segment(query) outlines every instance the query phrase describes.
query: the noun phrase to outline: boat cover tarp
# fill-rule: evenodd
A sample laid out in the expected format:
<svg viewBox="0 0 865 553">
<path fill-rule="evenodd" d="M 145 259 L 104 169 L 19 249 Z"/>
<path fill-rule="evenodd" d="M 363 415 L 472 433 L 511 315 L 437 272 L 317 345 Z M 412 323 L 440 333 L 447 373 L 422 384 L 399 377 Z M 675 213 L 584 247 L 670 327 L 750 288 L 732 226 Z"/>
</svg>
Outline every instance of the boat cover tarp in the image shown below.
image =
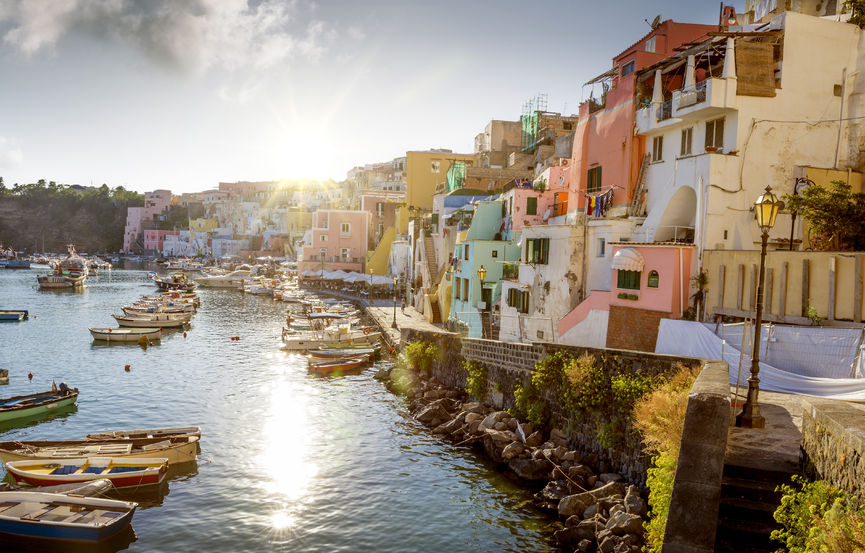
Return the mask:
<svg viewBox="0 0 865 553">
<path fill-rule="evenodd" d="M 661 319 L 655 351 L 657 353 L 689 356 L 713 359 L 722 359 L 728 363 L 730 383 L 735 385 L 739 370 L 741 342 L 735 345 L 728 342 L 722 345 L 722 339 L 701 323 L 690 321 Z M 865 402 L 865 378 L 838 378 L 807 376 L 779 369 L 760 361 L 760 388 L 771 391 L 798 394 L 806 394 L 834 399 Z M 746 388 L 751 360 L 749 353 L 743 353 L 739 381 L 740 385 Z"/>
</svg>

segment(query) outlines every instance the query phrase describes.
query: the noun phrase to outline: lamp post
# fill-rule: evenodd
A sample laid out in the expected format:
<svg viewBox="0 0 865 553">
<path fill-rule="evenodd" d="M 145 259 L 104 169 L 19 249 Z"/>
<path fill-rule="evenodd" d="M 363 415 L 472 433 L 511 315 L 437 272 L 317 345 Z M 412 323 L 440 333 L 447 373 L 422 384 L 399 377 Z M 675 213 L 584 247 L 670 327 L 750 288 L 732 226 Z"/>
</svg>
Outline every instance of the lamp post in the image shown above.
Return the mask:
<svg viewBox="0 0 865 553">
<path fill-rule="evenodd" d="M 764 428 L 765 420 L 761 414 L 758 402 L 759 384 L 759 355 L 762 320 L 763 295 L 766 251 L 769 231 L 774 225 L 777 214 L 783 207 L 784 203 L 772 193 L 771 188 L 767 186 L 764 193 L 755 201 L 755 212 L 758 225 L 761 230 L 761 251 L 759 277 L 757 289 L 756 306 L 756 316 L 750 372 L 747 397 L 741 413 L 736 418 L 736 426 L 747 428 Z"/>
<path fill-rule="evenodd" d="M 794 187 L 793 195 L 798 197 L 800 190 L 815 184 L 812 180 L 806 177 L 797 177 Z M 797 212 L 795 211 L 791 211 L 791 229 L 789 250 L 793 252 L 793 244 L 795 227 L 795 223 Z"/>
<path fill-rule="evenodd" d="M 487 271 L 482 264 L 477 271 L 480 283 L 480 301 L 484 301 L 483 294 L 483 286 Z M 483 313 L 481 313 L 481 322 L 482 338 L 485 338 L 484 334 Z"/>
<path fill-rule="evenodd" d="M 368 298 L 369 304 L 372 305 L 372 283 L 373 269 L 370 267 L 368 270 L 370 278 L 369 277 Z"/>
<path fill-rule="evenodd" d="M 396 311 L 397 289 L 398 277 L 394 275 L 393 280 L 393 285 L 394 289 L 393 296 L 393 317 L 392 328 L 397 330 L 398 326 L 396 320 Z"/>
</svg>

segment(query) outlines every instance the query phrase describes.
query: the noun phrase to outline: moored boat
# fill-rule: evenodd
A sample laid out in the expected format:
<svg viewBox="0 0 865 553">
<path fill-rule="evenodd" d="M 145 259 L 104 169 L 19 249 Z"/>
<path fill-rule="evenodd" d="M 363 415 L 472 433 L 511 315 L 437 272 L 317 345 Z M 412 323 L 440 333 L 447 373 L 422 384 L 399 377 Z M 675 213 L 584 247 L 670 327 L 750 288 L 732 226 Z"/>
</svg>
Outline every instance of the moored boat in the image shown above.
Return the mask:
<svg viewBox="0 0 865 553">
<path fill-rule="evenodd" d="M 376 353 L 376 349 L 370 347 L 368 348 L 344 348 L 322 349 L 312 349 L 308 351 L 309 355 L 315 358 L 330 359 L 363 355 L 372 355 Z"/>
<path fill-rule="evenodd" d="M 74 404 L 78 396 L 78 389 L 70 389 L 61 384 L 61 390 L 44 392 L 5 398 L 0 398 L 0 422 L 40 415 Z"/>
<path fill-rule="evenodd" d="M 133 502 L 87 497 L 79 497 L 62 494 L 21 491 L 0 492 L 0 533 L 16 536 L 87 542 L 99 542 L 114 536 L 130 524 L 137 505 Z"/>
<path fill-rule="evenodd" d="M 323 362 L 310 362 L 309 368 L 317 372 L 328 373 L 349 371 L 357 368 L 368 361 L 369 356 L 358 356 L 356 357 L 345 357 L 332 360 L 327 360 Z"/>
<path fill-rule="evenodd" d="M 0 321 L 19 321 L 24 320 L 27 316 L 27 311 L 21 310 L 0 310 Z"/>
<path fill-rule="evenodd" d="M 89 440 L 98 441 L 124 439 L 161 438 L 184 436 L 194 436 L 200 438 L 201 434 L 201 427 L 193 426 L 188 427 L 180 427 L 127 430 L 109 431 L 89 434 L 85 437 Z"/>
<path fill-rule="evenodd" d="M 0 461 L 5 463 L 22 460 L 49 459 L 69 459 L 85 457 L 162 458 L 167 458 L 170 465 L 195 461 L 197 456 L 198 436 L 179 436 L 178 437 L 105 441 L 76 440 L 54 441 L 8 441 L 0 442 Z"/>
<path fill-rule="evenodd" d="M 69 244 L 67 257 L 54 265 L 52 274 L 36 276 L 40 289 L 55 289 L 78 288 L 84 285 L 87 275 L 86 261 L 76 253 L 74 245 Z"/>
<path fill-rule="evenodd" d="M 18 461 L 6 463 L 6 469 L 18 483 L 25 483 L 35 486 L 46 486 L 69 483 L 82 483 L 103 478 L 110 480 L 114 488 L 137 487 L 158 484 L 164 480 L 168 469 L 168 460 L 164 458 L 139 458 L 87 457 L 88 458 L 65 459 L 61 462 L 54 460 L 36 460 Z"/>
<path fill-rule="evenodd" d="M 125 316 L 111 315 L 121 327 L 128 327 L 151 328 L 157 327 L 162 328 L 182 327 L 190 321 L 192 313 L 182 314 L 145 314 L 133 316 Z"/>
<path fill-rule="evenodd" d="M 94 340 L 106 341 L 110 343 L 114 342 L 137 343 L 142 339 L 149 341 L 161 339 L 161 329 L 144 327 L 138 328 L 88 328 Z"/>
<path fill-rule="evenodd" d="M 0 368 L 0 384 L 8 384 L 9 380 L 8 371 L 8 369 L 6 369 Z"/>
</svg>

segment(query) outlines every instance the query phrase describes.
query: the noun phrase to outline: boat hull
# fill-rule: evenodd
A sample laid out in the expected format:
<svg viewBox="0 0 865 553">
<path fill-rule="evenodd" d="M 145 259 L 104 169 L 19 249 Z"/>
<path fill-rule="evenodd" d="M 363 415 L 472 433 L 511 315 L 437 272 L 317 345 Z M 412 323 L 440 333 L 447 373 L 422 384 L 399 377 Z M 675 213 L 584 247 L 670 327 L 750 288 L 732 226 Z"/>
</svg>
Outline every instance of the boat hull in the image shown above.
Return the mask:
<svg viewBox="0 0 865 553">
<path fill-rule="evenodd" d="M 148 341 L 161 339 L 161 330 L 158 328 L 143 328 L 96 329 L 91 327 L 89 330 L 94 340 L 105 341 L 111 343 L 137 343 L 143 338 Z"/>
<path fill-rule="evenodd" d="M 167 458 L 169 465 L 193 462 L 197 459 L 198 438 L 191 437 L 186 441 L 172 444 L 166 447 L 131 451 L 127 453 L 111 454 L 112 457 L 131 458 Z M 105 456 L 105 454 L 94 453 L 93 455 L 82 454 L 78 451 L 69 455 L 51 453 L 51 445 L 39 447 L 40 442 L 14 442 L 16 445 L 21 444 L 29 446 L 34 453 L 27 453 L 2 446 L 11 442 L 0 443 L 0 459 L 3 463 L 41 459 L 66 459 L 79 458 L 83 456 Z M 72 443 L 80 444 L 84 449 L 88 445 L 96 447 L 100 445 L 122 443 L 124 441 L 95 441 L 79 440 Z M 71 442 L 52 442 L 62 444 L 68 444 Z M 41 442 L 50 444 L 51 442 Z M 32 444 L 36 444 L 34 448 Z"/>
<path fill-rule="evenodd" d="M 0 410 L 0 422 L 5 422 L 18 419 L 38 416 L 53 412 L 64 407 L 72 405 L 76 402 L 78 395 L 77 391 L 66 396 L 60 397 L 53 401 L 12 410 Z"/>
<path fill-rule="evenodd" d="M 120 514 L 104 524 L 92 524 L 51 520 L 28 519 L 15 512 L 7 515 L 0 511 L 0 533 L 13 536 L 80 542 L 100 542 L 110 538 L 129 526 L 138 504 L 130 502 L 103 499 L 71 497 L 67 495 L 31 492 L 0 492 L 0 503 L 15 501 L 25 501 L 33 508 L 55 502 L 66 507 L 65 515 L 68 511 L 70 519 L 74 514 L 69 505 L 118 513 Z M 17 508 L 13 506 L 8 512 Z"/>
<path fill-rule="evenodd" d="M 171 318 L 165 316 L 149 318 L 127 317 L 120 317 L 114 314 L 113 316 L 121 327 L 153 328 L 157 327 L 162 328 L 170 328 L 181 327 L 189 323 L 191 317 Z"/>
<path fill-rule="evenodd" d="M 6 469 L 18 483 L 25 483 L 35 486 L 51 486 L 60 484 L 83 483 L 101 479 L 108 479 L 115 488 L 137 487 L 160 484 L 167 474 L 168 464 L 166 459 L 160 458 L 135 459 L 125 458 L 95 458 L 67 459 L 62 464 L 52 461 L 20 461 L 6 464 Z M 79 472 L 77 470 L 71 474 L 51 474 L 49 469 L 44 469 L 46 465 L 61 466 L 57 468 L 74 467 L 95 470 L 102 469 L 110 472 Z"/>
</svg>

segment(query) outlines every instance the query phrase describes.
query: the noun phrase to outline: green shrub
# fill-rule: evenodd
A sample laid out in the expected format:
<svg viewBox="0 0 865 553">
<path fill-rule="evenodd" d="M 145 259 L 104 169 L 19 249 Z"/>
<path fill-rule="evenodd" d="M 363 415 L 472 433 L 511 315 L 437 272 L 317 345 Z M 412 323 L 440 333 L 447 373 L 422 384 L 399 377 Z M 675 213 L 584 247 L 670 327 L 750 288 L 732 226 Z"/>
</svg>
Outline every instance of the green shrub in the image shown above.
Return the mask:
<svg viewBox="0 0 865 553">
<path fill-rule="evenodd" d="M 520 419 L 527 420 L 536 428 L 543 428 L 548 425 L 550 418 L 550 413 L 546 402 L 541 397 L 531 380 L 526 386 L 516 385 L 514 392 L 515 403 L 514 408 L 509 411 L 511 415 Z"/>
<path fill-rule="evenodd" d="M 645 550 L 649 553 L 660 553 L 669 509 L 671 495 L 674 481 L 677 456 L 668 451 L 653 457 L 652 461 L 653 467 L 647 470 L 647 485 L 650 491 L 648 501 L 650 512 L 650 518 L 644 523 L 646 544 Z"/>
<path fill-rule="evenodd" d="M 421 340 L 417 340 L 407 344 L 404 350 L 405 356 L 410 367 L 421 372 L 427 373 L 431 372 L 433 360 L 441 360 L 442 353 L 441 349 L 435 344 L 425 342 Z"/>
<path fill-rule="evenodd" d="M 465 391 L 480 402 L 486 398 L 488 385 L 488 372 L 486 367 L 474 361 L 463 361 L 462 365 L 467 373 Z"/>
</svg>

